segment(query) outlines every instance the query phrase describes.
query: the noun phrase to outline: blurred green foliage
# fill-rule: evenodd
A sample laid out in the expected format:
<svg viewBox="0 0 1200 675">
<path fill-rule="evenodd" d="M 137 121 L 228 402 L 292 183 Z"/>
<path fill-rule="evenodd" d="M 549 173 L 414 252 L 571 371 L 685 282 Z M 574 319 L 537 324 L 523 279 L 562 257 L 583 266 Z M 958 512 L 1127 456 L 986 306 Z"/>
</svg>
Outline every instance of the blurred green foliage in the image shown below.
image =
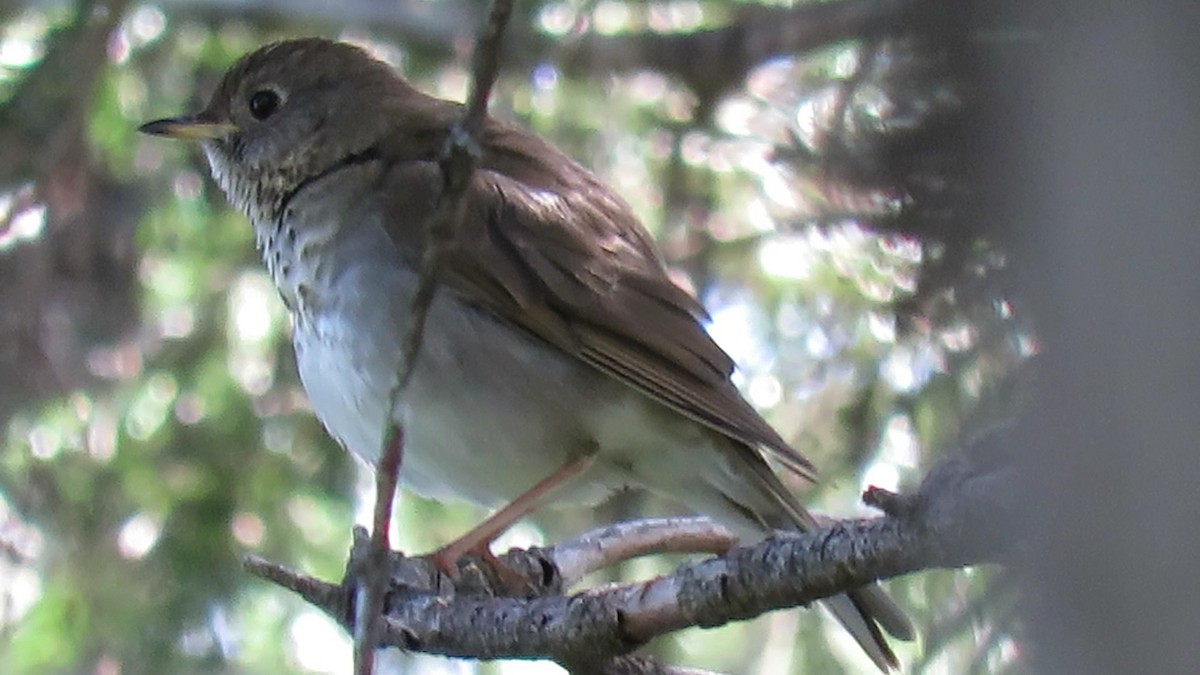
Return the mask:
<svg viewBox="0 0 1200 675">
<path fill-rule="evenodd" d="M 367 40 L 393 57 L 419 86 L 447 97 L 462 96 L 465 61 L 391 44 L 387 32 L 215 8 L 171 13 L 150 5 L 130 9 L 107 44 L 108 59 L 90 106 L 85 130 L 95 165 L 150 195 L 136 233 L 142 321 L 116 342 L 94 346 L 87 362 L 96 384 L 28 407 L 8 421 L 0 458 L 0 535 L 9 554 L 0 556 L 0 673 L 229 673 L 349 672 L 348 654 L 334 627 L 287 594 L 252 579 L 240 570 L 239 557 L 249 551 L 333 580 L 339 578 L 356 513 L 370 503 L 363 471 L 331 442 L 308 412 L 294 372 L 284 311 L 255 257 L 250 228 L 227 208 L 195 151 L 135 134 L 141 121 L 197 108 L 225 67 L 244 52 L 279 36 L 313 33 Z M 747 88 L 721 103 L 713 120 L 693 119 L 696 101 L 676 84 L 653 73 L 571 80 L 548 64 L 501 82 L 492 109 L 521 119 L 611 180 L 661 238 L 681 280 L 695 288 L 713 312 L 713 331 L 740 363 L 739 385 L 824 471 L 827 480 L 808 495 L 833 513 L 851 513 L 864 481 L 911 487 L 929 460 L 954 441 L 969 413 L 1022 357 L 1018 332 L 999 310 L 899 330 L 894 303 L 912 293 L 924 252 L 913 240 L 872 234 L 852 217 L 812 229 L 814 191 L 795 165 L 771 156 L 782 139 L 794 138 L 807 90 L 847 77 L 836 65 L 857 49 L 850 43 L 811 57 L 767 64 L 754 77 L 782 80 L 775 90 Z M 845 636 L 810 611 L 778 613 L 717 631 L 689 631 L 652 647 L 673 661 L 733 672 L 855 673 L 864 666 Z M 5 14 L 0 55 L 0 96 L 9 96 L 38 63 L 53 33 L 75 19 L 67 7 L 33 4 Z M 966 607 L 990 575 L 978 570 L 921 574 L 889 584 L 901 603 L 925 626 Z M 479 511 L 403 496 L 397 518 L 402 545 L 423 551 L 470 527 Z M 1007 660 L 1003 631 L 977 643 L 985 618 L 976 616 L 925 666 L 925 673 L 993 669 Z M 553 538 L 619 514 L 671 510 L 671 506 L 637 503 L 592 513 L 548 511 L 526 535 Z M 700 27 L 728 19 L 728 7 L 696 3 Z M 566 5 L 531 4 L 526 20 L 535 27 Z M 620 575 L 655 573 L 667 562 L 627 564 Z M 897 646 L 906 662 L 923 653 L 921 643 Z"/>
</svg>

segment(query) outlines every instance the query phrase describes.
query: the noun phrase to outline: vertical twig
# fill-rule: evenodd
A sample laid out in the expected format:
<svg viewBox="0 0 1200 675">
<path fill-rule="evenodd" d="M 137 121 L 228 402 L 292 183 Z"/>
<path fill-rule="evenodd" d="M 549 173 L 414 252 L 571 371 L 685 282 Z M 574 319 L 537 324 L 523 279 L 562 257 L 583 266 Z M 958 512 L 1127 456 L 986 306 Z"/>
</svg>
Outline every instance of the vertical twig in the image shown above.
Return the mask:
<svg viewBox="0 0 1200 675">
<path fill-rule="evenodd" d="M 487 22 L 481 27 L 474 54 L 472 87 L 462 120 L 451 131 L 439 160 L 443 177 L 442 199 L 426 226 L 426 244 L 422 258 L 419 282 L 411 304 L 411 324 L 405 338 L 395 372 L 396 378 L 389 392 L 388 411 L 394 414 L 411 380 L 419 354 L 425 325 L 434 299 L 441 260 L 453 241 L 455 229 L 465 210 L 467 186 L 481 151 L 477 137 L 485 121 L 488 102 L 499 69 L 499 46 L 512 9 L 512 0 L 494 0 Z M 390 547 L 388 532 L 403 453 L 404 429 L 400 421 L 389 418 L 381 454 L 376 470 L 376 497 L 370 550 L 355 602 L 355 675 L 371 675 L 374 671 L 374 653 L 382 631 L 384 600 L 390 577 L 388 554 Z"/>
</svg>

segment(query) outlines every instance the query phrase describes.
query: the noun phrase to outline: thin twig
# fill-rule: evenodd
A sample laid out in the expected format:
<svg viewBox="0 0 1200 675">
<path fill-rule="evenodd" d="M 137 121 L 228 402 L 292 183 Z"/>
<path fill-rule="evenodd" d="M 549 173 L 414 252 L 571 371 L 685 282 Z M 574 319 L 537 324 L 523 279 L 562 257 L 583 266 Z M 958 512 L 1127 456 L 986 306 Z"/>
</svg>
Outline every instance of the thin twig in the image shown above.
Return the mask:
<svg viewBox="0 0 1200 675">
<path fill-rule="evenodd" d="M 424 328 L 436 292 L 441 260 L 453 241 L 455 226 L 461 219 L 466 202 L 465 197 L 472 172 L 481 152 L 476 138 L 485 120 L 488 99 L 499 69 L 499 47 L 505 26 L 511 13 L 512 0 L 495 0 L 488 20 L 480 30 L 473 61 L 474 76 L 463 119 L 451 131 L 439 160 L 444 182 L 441 201 L 426 226 L 426 244 L 422 258 L 420 279 L 411 304 L 412 323 L 403 346 L 398 378 L 392 390 L 391 403 L 396 403 L 410 382 L 422 344 Z"/>
<path fill-rule="evenodd" d="M 553 547 L 546 552 L 559 571 L 563 586 L 570 587 L 588 574 L 634 558 L 663 553 L 700 553 L 723 554 L 736 545 L 736 539 L 729 530 L 707 517 L 654 518 L 617 523 L 597 529 Z"/>
<path fill-rule="evenodd" d="M 389 579 L 388 553 L 390 549 L 389 528 L 402 457 L 404 436 L 402 425 L 389 425 L 391 433 L 386 434 L 388 444 L 376 465 L 376 498 L 373 516 L 371 542 L 367 559 L 362 567 L 355 603 L 355 649 L 354 668 L 356 675 L 371 675 L 374 671 L 374 655 L 382 633 L 382 610 Z"/>
<path fill-rule="evenodd" d="M 477 39 L 473 65 L 474 79 L 463 120 L 451 131 L 440 160 L 443 177 L 443 189 L 439 206 L 426 225 L 426 240 L 418 286 L 411 303 L 411 321 L 395 370 L 396 376 L 388 395 L 388 412 L 396 411 L 413 375 L 420 350 L 425 326 L 436 292 L 441 259 L 450 246 L 466 205 L 465 195 L 480 151 L 476 136 L 484 123 L 490 92 L 499 70 L 499 46 L 512 9 L 512 0 L 494 0 L 490 14 Z M 370 552 L 360 578 L 361 584 L 356 600 L 355 645 L 355 674 L 370 675 L 374 672 L 374 652 L 378 645 L 382 629 L 384 601 L 389 580 L 388 554 L 390 547 L 388 532 L 404 447 L 403 423 L 388 415 L 380 458 L 376 470 L 376 496 Z"/>
</svg>

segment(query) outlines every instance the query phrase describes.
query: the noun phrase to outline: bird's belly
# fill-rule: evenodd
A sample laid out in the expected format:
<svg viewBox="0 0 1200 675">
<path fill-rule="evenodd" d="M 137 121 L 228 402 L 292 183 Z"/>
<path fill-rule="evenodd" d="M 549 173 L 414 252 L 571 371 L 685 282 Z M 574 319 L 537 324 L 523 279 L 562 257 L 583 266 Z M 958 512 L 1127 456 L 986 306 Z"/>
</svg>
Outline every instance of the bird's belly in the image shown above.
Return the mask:
<svg viewBox="0 0 1200 675">
<path fill-rule="evenodd" d="M 428 319 L 416 373 L 398 409 L 405 423 L 405 442 L 401 481 L 416 492 L 434 498 L 460 498 L 490 506 L 506 503 L 572 459 L 594 450 L 597 442 L 587 414 L 614 384 L 602 375 L 474 309 L 461 304 L 446 292 L 440 292 Z M 373 304 L 373 312 L 350 303 L 297 322 L 294 337 L 300 375 L 314 410 L 331 434 L 354 454 L 372 465 L 379 455 L 386 422 L 384 412 L 405 324 L 383 302 Z M 592 471 L 554 500 L 595 502 L 626 480 L 605 471 Z"/>
</svg>

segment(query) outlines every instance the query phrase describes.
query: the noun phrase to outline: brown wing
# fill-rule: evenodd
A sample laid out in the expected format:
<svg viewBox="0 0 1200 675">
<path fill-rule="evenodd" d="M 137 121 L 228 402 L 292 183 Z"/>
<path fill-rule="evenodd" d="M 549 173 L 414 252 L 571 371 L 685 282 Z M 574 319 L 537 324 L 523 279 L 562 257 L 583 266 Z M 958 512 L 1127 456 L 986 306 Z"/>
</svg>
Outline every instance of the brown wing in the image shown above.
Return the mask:
<svg viewBox="0 0 1200 675">
<path fill-rule="evenodd" d="M 529 132 L 500 122 L 490 122 L 482 144 L 484 153 L 469 196 L 469 213 L 443 267 L 443 280 L 462 294 L 477 299 L 491 311 L 648 396 L 725 435 L 754 447 L 766 448 L 789 468 L 811 479 L 814 467 L 794 449 L 744 400 L 729 379 L 734 364 L 709 336 L 700 323 L 706 316 L 701 304 L 669 280 L 652 241 L 626 204 L 589 171 Z M 430 164 L 421 168 L 409 167 L 406 171 L 435 171 Z M 412 229 L 393 236 L 412 239 Z"/>
</svg>

